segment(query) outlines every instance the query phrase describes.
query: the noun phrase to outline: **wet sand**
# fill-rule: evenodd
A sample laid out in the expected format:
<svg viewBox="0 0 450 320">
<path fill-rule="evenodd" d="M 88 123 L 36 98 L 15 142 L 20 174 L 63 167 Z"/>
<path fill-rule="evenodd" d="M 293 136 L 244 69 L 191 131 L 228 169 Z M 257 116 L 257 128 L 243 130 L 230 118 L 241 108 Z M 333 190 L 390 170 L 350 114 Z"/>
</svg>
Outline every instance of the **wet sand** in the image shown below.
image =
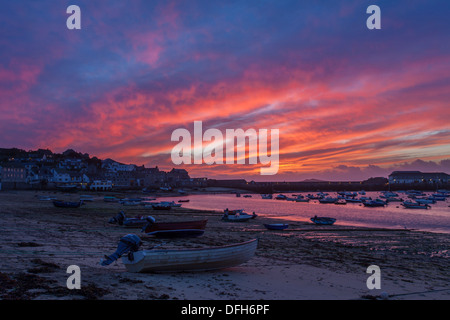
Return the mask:
<svg viewBox="0 0 450 320">
<path fill-rule="evenodd" d="M 308 223 L 290 221 L 288 230 L 280 231 L 265 230 L 263 223 L 287 222 L 260 216 L 245 223 L 222 222 L 220 212 L 204 211 L 175 208 L 169 211 L 160 211 L 137 206 L 123 206 L 117 203 L 105 203 L 102 198 L 108 193 L 79 193 L 92 195 L 98 199 L 76 209 L 55 208 L 51 201 L 40 201 L 39 196 L 50 196 L 65 200 L 79 200 L 79 194 L 21 191 L 17 192 L 0 192 L 0 215 L 2 220 L 0 236 L 0 299 L 38 300 L 61 299 L 150 300 L 249 300 L 370 299 L 377 298 L 384 292 L 392 299 L 446 300 L 450 299 L 449 259 L 450 235 L 404 230 L 389 230 L 334 226 L 318 226 Z M 159 244 L 161 248 L 187 248 L 216 246 L 240 242 L 256 238 L 260 239 L 255 257 L 240 266 L 221 270 L 195 273 L 139 274 L 128 273 L 120 260 L 107 267 L 98 265 L 101 258 L 114 252 L 119 239 L 129 233 L 134 233 L 140 236 L 144 244 L 143 249 Z M 155 217 L 158 222 L 193 220 L 207 218 L 208 222 L 205 233 L 201 237 L 184 239 L 157 239 L 140 233 L 140 229 L 130 229 L 107 223 L 122 209 L 130 217 L 141 215 Z M 69 265 L 78 265 L 81 270 L 81 290 L 68 290 L 65 284 L 69 275 L 66 270 Z M 366 281 L 369 276 L 365 270 L 371 265 L 378 265 L 381 271 L 381 289 L 368 290 Z M 146 196 L 141 194 L 124 194 L 123 197 Z"/>
</svg>

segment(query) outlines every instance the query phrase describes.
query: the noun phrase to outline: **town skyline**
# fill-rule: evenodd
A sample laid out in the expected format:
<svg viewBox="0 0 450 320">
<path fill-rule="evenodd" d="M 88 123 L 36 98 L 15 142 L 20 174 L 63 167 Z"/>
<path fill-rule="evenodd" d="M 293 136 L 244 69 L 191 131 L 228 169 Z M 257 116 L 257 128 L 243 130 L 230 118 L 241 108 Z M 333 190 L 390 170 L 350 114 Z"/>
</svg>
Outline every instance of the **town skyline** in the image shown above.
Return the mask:
<svg viewBox="0 0 450 320">
<path fill-rule="evenodd" d="M 94 155 L 77 151 L 70 148 L 61 152 L 54 152 L 50 149 L 45 149 L 41 148 L 34 150 L 26 150 L 18 148 L 0 148 L 0 169 L 2 164 L 7 166 L 16 163 L 35 163 L 42 167 L 46 165 L 41 161 L 58 157 L 58 161 L 49 163 L 52 166 L 58 166 L 60 160 L 66 161 L 69 160 L 69 171 L 80 171 L 80 167 L 70 167 L 71 160 L 77 159 L 91 163 L 96 161 L 103 168 L 113 163 L 124 167 L 120 170 L 128 171 L 126 167 L 133 168 L 156 169 L 162 172 L 174 170 L 186 170 L 190 177 L 197 179 L 240 180 L 263 182 L 271 182 L 334 181 L 363 181 L 371 178 L 388 177 L 392 172 L 399 171 L 409 171 L 432 172 L 450 173 L 450 159 L 442 161 L 440 163 L 426 162 L 419 159 L 412 163 L 405 163 L 400 166 L 387 168 L 376 168 L 376 166 L 372 166 L 370 171 L 364 179 L 349 179 L 350 175 L 345 172 L 334 176 L 335 178 L 327 179 L 319 174 L 301 180 L 289 179 L 257 179 L 259 176 L 254 179 L 250 176 L 238 176 L 234 177 L 224 176 L 191 176 L 189 170 L 189 166 L 176 166 L 176 165 L 165 167 L 155 163 L 151 165 L 131 163 L 123 163 L 114 159 L 110 158 L 103 159 Z M 19 157 L 15 159 L 10 156 L 17 153 Z M 45 158 L 51 154 L 51 158 Z M 60 166 L 59 169 L 64 168 Z M 329 176 L 330 172 L 326 174 Z"/>
</svg>

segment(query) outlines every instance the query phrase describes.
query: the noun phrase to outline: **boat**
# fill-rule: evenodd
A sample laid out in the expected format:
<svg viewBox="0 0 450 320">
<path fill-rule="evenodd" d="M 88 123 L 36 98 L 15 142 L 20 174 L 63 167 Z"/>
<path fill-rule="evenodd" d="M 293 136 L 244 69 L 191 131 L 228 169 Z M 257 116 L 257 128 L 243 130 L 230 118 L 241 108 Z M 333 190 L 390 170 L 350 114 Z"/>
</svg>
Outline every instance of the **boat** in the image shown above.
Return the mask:
<svg viewBox="0 0 450 320">
<path fill-rule="evenodd" d="M 55 197 L 47 197 L 43 196 L 38 199 L 41 201 L 54 201 L 58 199 Z"/>
<path fill-rule="evenodd" d="M 52 202 L 55 207 L 68 208 L 79 208 L 83 203 L 83 201 L 75 202 L 73 202 L 63 201 L 56 200 Z"/>
<path fill-rule="evenodd" d="M 188 199 L 183 199 L 185 200 L 181 199 L 183 200 L 178 200 L 179 203 L 183 203 L 191 201 Z"/>
<path fill-rule="evenodd" d="M 264 224 L 265 227 L 270 230 L 284 230 L 284 229 L 288 228 L 289 225 L 287 224 Z"/>
<path fill-rule="evenodd" d="M 319 202 L 322 203 L 334 203 L 338 201 L 338 200 L 339 199 L 330 197 L 327 197 L 319 199 Z"/>
<path fill-rule="evenodd" d="M 331 225 L 335 223 L 336 221 L 336 219 L 335 218 L 327 217 L 319 217 L 315 216 L 315 217 L 309 219 L 312 221 L 312 222 L 318 225 Z"/>
<path fill-rule="evenodd" d="M 172 204 L 168 202 L 161 202 L 157 203 L 152 203 L 151 206 L 154 210 L 170 210 L 172 208 Z"/>
<path fill-rule="evenodd" d="M 273 198 L 272 194 L 262 194 L 261 197 L 263 199 L 272 199 Z"/>
<path fill-rule="evenodd" d="M 105 196 L 103 200 L 105 201 L 103 202 L 118 202 L 121 200 L 113 196 Z"/>
<path fill-rule="evenodd" d="M 387 204 L 383 201 L 378 199 L 374 200 L 372 200 L 363 202 L 363 205 L 367 207 L 383 207 Z"/>
<path fill-rule="evenodd" d="M 204 271 L 222 269 L 236 266 L 246 262 L 253 257 L 257 247 L 257 239 L 253 239 L 242 243 L 227 245 L 216 247 L 201 248 L 181 249 L 163 249 L 145 250 L 133 252 L 131 261 L 128 255 L 123 256 L 122 260 L 128 272 L 139 273 L 177 272 L 196 271 Z"/>
<path fill-rule="evenodd" d="M 334 203 L 334 204 L 339 205 L 346 205 L 347 203 L 348 202 L 344 199 L 340 199 L 335 202 Z"/>
<path fill-rule="evenodd" d="M 94 200 L 93 196 L 89 195 L 80 195 L 80 200 L 84 201 L 85 202 L 93 202 Z"/>
<path fill-rule="evenodd" d="M 122 211 L 115 217 L 111 218 L 108 222 L 108 223 L 115 224 L 126 227 L 134 227 L 141 228 L 145 226 L 149 223 L 148 218 L 149 217 L 144 217 L 140 216 L 133 218 L 127 218 L 124 212 Z"/>
<path fill-rule="evenodd" d="M 278 200 L 286 200 L 287 198 L 287 196 L 282 194 L 280 194 L 276 196 L 275 199 Z"/>
<path fill-rule="evenodd" d="M 156 222 L 151 216 L 147 220 L 148 224 L 144 227 L 142 231 L 148 235 L 159 237 L 173 238 L 176 237 L 194 237 L 199 236 L 203 234 L 208 220 L 183 221 L 179 222 Z"/>
<path fill-rule="evenodd" d="M 431 208 L 431 206 L 427 204 L 422 204 L 415 202 L 409 201 L 405 201 L 401 204 L 406 208 L 411 209 L 427 209 Z"/>
<path fill-rule="evenodd" d="M 242 197 L 246 198 L 250 198 L 253 196 L 251 195 L 245 195 Z"/>
<path fill-rule="evenodd" d="M 223 221 L 234 222 L 244 222 L 257 217 L 257 215 L 253 212 L 252 216 L 246 213 L 242 211 L 244 210 L 231 210 L 225 209 L 222 218 Z"/>
</svg>

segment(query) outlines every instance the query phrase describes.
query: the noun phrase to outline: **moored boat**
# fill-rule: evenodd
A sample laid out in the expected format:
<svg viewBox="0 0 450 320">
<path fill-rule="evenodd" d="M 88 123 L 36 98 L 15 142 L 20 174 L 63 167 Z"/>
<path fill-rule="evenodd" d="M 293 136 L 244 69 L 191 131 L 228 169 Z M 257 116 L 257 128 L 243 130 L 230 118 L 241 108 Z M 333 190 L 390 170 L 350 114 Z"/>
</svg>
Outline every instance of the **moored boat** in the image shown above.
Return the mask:
<svg viewBox="0 0 450 320">
<path fill-rule="evenodd" d="M 276 223 L 274 224 L 264 224 L 265 227 L 270 230 L 283 230 L 287 228 L 288 228 L 289 225 L 287 224 Z"/>
<path fill-rule="evenodd" d="M 431 208 L 431 206 L 427 204 L 422 204 L 415 202 L 409 201 L 405 201 L 401 204 L 406 208 L 411 209 L 427 209 Z"/>
<path fill-rule="evenodd" d="M 253 257 L 257 247 L 257 238 L 241 243 L 216 247 L 187 249 L 161 249 L 137 251 L 132 254 L 133 259 L 131 261 L 128 255 L 121 258 L 128 272 L 173 272 L 202 271 L 222 269 L 236 266 L 246 262 Z"/>
<path fill-rule="evenodd" d="M 62 201 L 56 200 L 52 202 L 55 207 L 66 208 L 79 208 L 83 203 L 83 201 L 76 202 Z"/>
<path fill-rule="evenodd" d="M 318 225 L 331 225 L 335 223 L 336 221 L 336 219 L 335 218 L 327 217 L 318 217 L 316 216 L 309 219 L 314 223 Z"/>
<path fill-rule="evenodd" d="M 257 217 L 257 216 L 254 212 L 250 215 L 244 212 L 241 209 L 237 210 L 231 210 L 225 209 L 223 215 L 221 219 L 224 221 L 233 222 L 244 222 Z"/>
<path fill-rule="evenodd" d="M 158 237 L 193 237 L 202 235 L 204 233 L 206 226 L 208 220 L 183 221 L 177 222 L 157 222 L 153 219 L 147 219 L 148 223 L 146 227 L 143 228 L 143 232 L 148 235 L 152 235 Z"/>
</svg>

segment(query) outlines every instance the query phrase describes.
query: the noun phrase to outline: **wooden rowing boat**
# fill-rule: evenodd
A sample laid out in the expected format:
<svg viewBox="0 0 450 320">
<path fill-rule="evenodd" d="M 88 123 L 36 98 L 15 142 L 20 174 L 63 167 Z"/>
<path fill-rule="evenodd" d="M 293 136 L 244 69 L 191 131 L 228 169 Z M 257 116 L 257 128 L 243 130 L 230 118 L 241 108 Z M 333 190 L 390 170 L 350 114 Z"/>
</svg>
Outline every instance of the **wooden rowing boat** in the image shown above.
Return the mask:
<svg viewBox="0 0 450 320">
<path fill-rule="evenodd" d="M 52 202 L 55 207 L 68 208 L 79 208 L 83 203 L 83 201 L 76 202 L 72 202 L 60 201 L 56 200 Z"/>
<path fill-rule="evenodd" d="M 318 217 L 316 216 L 310 219 L 313 223 L 314 223 L 318 225 L 331 225 L 335 223 L 336 221 L 336 219 L 335 218 L 325 217 Z"/>
<path fill-rule="evenodd" d="M 283 230 L 287 228 L 288 228 L 289 225 L 287 224 L 283 224 L 279 223 L 281 224 L 264 224 L 265 227 L 270 230 Z"/>
<path fill-rule="evenodd" d="M 150 250 L 137 251 L 133 253 L 133 261 L 129 261 L 129 255 L 122 257 L 122 261 L 126 267 L 127 271 L 135 273 L 167 272 L 200 271 L 213 270 L 227 268 L 239 265 L 247 261 L 253 257 L 257 247 L 257 239 L 252 240 L 241 243 L 216 247 L 188 249 Z"/>
<path fill-rule="evenodd" d="M 148 235 L 152 235 L 158 237 L 190 237 L 199 236 L 203 234 L 208 220 L 207 219 L 203 220 L 190 221 L 174 222 L 151 222 L 142 230 Z"/>
</svg>

